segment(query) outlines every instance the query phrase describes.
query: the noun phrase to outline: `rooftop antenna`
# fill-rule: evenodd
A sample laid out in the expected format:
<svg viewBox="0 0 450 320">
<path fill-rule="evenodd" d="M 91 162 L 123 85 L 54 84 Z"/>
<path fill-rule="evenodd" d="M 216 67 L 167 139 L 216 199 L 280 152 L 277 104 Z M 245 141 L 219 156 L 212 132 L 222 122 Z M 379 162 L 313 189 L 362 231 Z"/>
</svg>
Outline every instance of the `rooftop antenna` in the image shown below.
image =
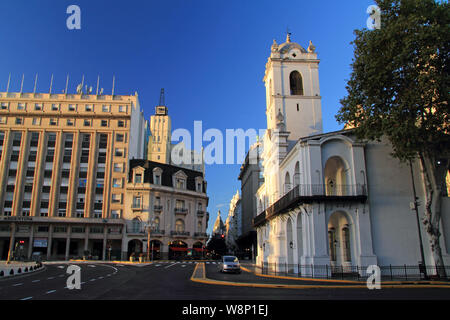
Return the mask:
<svg viewBox="0 0 450 320">
<path fill-rule="evenodd" d="M 53 73 L 51 76 L 51 81 L 50 85 L 49 94 L 53 93 L 52 92 L 53 77 Z"/>
<path fill-rule="evenodd" d="M 10 73 L 8 78 L 7 87 L 6 93 L 10 92 L 9 91 L 9 87 L 10 83 L 11 73 Z"/>
<path fill-rule="evenodd" d="M 36 74 L 35 79 L 34 88 L 33 93 L 36 93 L 36 87 L 38 78 L 38 74 Z"/>
<path fill-rule="evenodd" d="M 164 88 L 162 88 L 160 93 L 160 97 L 159 106 L 165 106 L 165 101 Z"/>
</svg>

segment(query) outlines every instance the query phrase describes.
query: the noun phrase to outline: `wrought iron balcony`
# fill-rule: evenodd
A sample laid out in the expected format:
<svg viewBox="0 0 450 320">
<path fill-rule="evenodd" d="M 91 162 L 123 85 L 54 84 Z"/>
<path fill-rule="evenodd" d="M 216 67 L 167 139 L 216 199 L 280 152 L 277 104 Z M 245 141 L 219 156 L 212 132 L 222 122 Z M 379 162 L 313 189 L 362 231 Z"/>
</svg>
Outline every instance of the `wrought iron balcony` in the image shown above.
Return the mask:
<svg viewBox="0 0 450 320">
<path fill-rule="evenodd" d="M 176 215 L 177 214 L 181 214 L 186 215 L 188 213 L 188 209 L 186 208 L 175 208 L 174 210 Z"/>
<path fill-rule="evenodd" d="M 358 184 L 356 185 L 334 185 L 334 186 L 319 184 L 313 184 L 309 185 L 296 185 L 282 197 L 253 219 L 254 228 L 264 223 L 269 219 L 285 212 L 297 205 L 305 203 L 341 201 L 352 202 L 358 201 L 361 202 L 365 202 L 367 198 L 366 186 Z"/>
<path fill-rule="evenodd" d="M 188 237 L 190 234 L 190 232 L 182 231 L 171 231 L 171 236 L 178 237 Z"/>
<path fill-rule="evenodd" d="M 158 212 L 162 211 L 163 208 L 162 205 L 154 205 L 154 211 L 158 211 Z"/>
<path fill-rule="evenodd" d="M 165 234 L 165 230 L 161 230 L 157 229 L 158 230 L 151 230 L 151 236 L 161 236 Z"/>
<path fill-rule="evenodd" d="M 197 232 L 195 232 L 194 235 L 194 237 L 199 238 L 206 238 L 208 237 L 207 233 Z"/>
<path fill-rule="evenodd" d="M 197 215 L 203 217 L 206 213 L 206 212 L 201 210 L 197 210 Z"/>
</svg>

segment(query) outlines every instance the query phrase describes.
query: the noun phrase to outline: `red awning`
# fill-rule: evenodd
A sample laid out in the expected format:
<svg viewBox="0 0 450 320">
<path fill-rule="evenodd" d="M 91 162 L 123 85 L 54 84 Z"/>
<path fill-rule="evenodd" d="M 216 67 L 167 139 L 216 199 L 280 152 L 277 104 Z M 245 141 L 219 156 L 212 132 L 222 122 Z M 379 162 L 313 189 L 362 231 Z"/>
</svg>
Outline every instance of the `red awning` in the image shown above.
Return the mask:
<svg viewBox="0 0 450 320">
<path fill-rule="evenodd" d="M 189 249 L 186 247 L 177 247 L 169 246 L 169 249 L 175 251 L 186 251 Z"/>
</svg>

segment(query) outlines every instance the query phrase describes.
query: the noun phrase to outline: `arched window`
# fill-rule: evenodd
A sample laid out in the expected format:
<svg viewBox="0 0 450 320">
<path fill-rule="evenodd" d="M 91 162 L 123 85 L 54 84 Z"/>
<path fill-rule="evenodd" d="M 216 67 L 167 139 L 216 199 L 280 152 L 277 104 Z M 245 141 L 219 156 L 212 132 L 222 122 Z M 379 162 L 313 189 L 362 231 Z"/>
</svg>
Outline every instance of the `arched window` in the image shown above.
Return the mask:
<svg viewBox="0 0 450 320">
<path fill-rule="evenodd" d="M 175 226 L 175 231 L 180 232 L 184 232 L 185 224 L 184 226 L 184 221 L 180 219 L 178 219 L 177 221 L 176 219 Z"/>
<path fill-rule="evenodd" d="M 285 176 L 284 193 L 286 193 L 290 191 L 291 189 L 291 184 L 289 172 L 287 172 Z"/>
<path fill-rule="evenodd" d="M 299 72 L 297 71 L 293 71 L 290 75 L 290 87 L 291 95 L 303 95 L 303 83 L 302 78 Z"/>
<path fill-rule="evenodd" d="M 300 173 L 299 162 L 297 161 L 295 166 L 294 179 L 294 186 L 296 186 L 300 184 Z"/>
</svg>

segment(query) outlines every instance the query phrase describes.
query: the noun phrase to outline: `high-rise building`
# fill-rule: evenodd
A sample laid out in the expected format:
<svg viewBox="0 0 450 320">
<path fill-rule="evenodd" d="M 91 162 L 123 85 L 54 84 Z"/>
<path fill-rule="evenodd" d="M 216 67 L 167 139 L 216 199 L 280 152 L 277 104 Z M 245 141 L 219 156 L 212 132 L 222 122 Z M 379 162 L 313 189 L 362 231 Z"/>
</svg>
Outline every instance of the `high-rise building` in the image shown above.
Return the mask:
<svg viewBox="0 0 450 320">
<path fill-rule="evenodd" d="M 147 156 L 148 160 L 157 162 L 162 163 L 170 163 L 171 139 L 171 119 L 168 114 L 168 107 L 159 105 L 155 109 L 155 114 L 151 116 L 150 121 L 150 135 L 148 143 L 148 154 Z"/>
<path fill-rule="evenodd" d="M 124 230 L 123 223 L 125 188 L 129 166 L 129 158 L 145 158 L 146 126 L 137 95 L 92 95 L 79 91 L 76 94 L 26 93 L 0 93 L 0 258 L 5 260 L 11 243 L 21 242 L 21 254 L 28 258 L 35 252 L 41 252 L 45 258 L 65 258 L 89 255 L 102 259 L 113 256 L 119 258 Z"/>
<path fill-rule="evenodd" d="M 168 113 L 168 108 L 165 104 L 164 99 L 164 90 L 162 89 L 159 105 L 155 106 L 155 114 L 150 117 L 150 124 L 146 156 L 148 160 L 181 167 L 192 170 L 204 172 L 203 149 L 199 152 L 187 148 L 184 141 L 177 143 L 172 143 L 171 126 L 171 119 Z"/>
</svg>

